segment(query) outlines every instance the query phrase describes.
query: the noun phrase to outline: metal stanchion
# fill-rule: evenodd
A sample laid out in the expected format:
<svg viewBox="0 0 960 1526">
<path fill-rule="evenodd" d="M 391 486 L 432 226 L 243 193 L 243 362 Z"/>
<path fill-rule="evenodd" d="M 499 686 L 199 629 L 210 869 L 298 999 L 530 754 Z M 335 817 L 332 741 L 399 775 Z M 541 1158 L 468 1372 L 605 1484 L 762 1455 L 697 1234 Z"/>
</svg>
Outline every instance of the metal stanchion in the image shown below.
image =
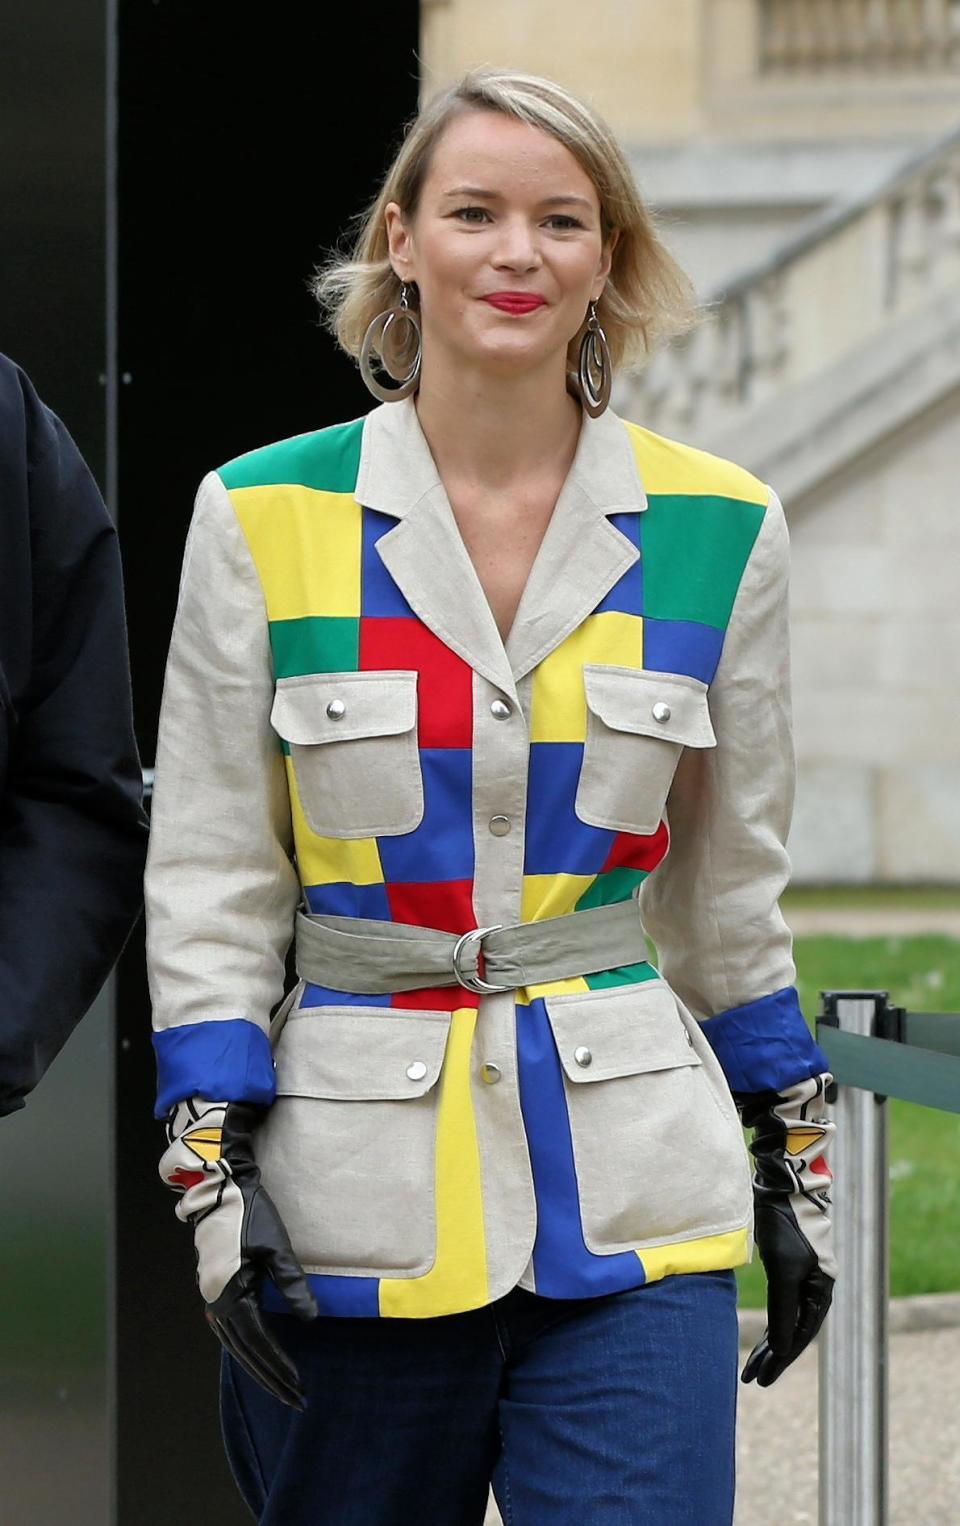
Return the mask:
<svg viewBox="0 0 960 1526">
<path fill-rule="evenodd" d="M 888 1518 L 887 1461 L 888 1418 L 887 1317 L 889 1274 L 888 1239 L 888 1152 L 886 1099 L 849 1085 L 840 1086 L 832 1110 L 838 1129 L 830 1152 L 836 1178 L 831 1197 L 839 1275 L 830 1312 L 819 1337 L 819 1526 L 886 1526 Z M 825 992 L 822 1022 L 848 1034 L 875 1036 L 878 1005 L 885 1010 L 886 993 Z"/>
</svg>

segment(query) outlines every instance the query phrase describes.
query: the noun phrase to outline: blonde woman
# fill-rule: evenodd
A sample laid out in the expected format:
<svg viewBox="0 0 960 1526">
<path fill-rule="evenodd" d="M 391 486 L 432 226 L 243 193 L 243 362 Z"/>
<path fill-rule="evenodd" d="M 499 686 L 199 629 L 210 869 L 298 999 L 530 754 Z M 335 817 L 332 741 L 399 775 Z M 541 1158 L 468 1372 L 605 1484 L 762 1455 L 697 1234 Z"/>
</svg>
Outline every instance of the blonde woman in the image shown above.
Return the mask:
<svg viewBox="0 0 960 1526">
<path fill-rule="evenodd" d="M 799 1012 L 789 934 L 778 909 L 793 788 L 787 637 L 787 534 L 777 494 L 742 468 L 619 419 L 608 407 L 612 370 L 693 321 L 688 283 L 658 239 L 616 141 L 590 108 L 550 80 L 486 68 L 444 93 L 413 123 L 349 260 L 331 265 L 317 283 L 334 331 L 380 402 L 366 417 L 257 449 L 208 474 L 198 492 L 166 678 L 147 887 L 164 1177 L 179 1193 L 178 1216 L 193 1225 L 206 1315 L 223 1344 L 222 1412 L 229 1459 L 250 1510 L 268 1526 L 480 1526 L 491 1480 L 507 1526 L 727 1526 L 733 1513 L 737 1335 L 735 1270 L 758 1247 L 769 1277 L 769 1328 L 742 1375 L 771 1383 L 814 1336 L 828 1309 L 835 1272 L 829 1234 L 825 1059 Z M 293 938 L 299 981 L 283 1002 L 285 955 Z M 755 1128 L 751 1166 L 740 1119 Z"/>
</svg>

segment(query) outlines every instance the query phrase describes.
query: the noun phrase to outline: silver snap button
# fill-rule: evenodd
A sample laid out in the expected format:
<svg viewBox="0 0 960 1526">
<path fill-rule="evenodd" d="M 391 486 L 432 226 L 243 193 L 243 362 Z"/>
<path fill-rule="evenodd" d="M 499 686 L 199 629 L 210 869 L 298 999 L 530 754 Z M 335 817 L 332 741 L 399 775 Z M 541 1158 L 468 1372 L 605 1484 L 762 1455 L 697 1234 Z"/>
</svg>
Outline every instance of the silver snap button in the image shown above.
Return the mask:
<svg viewBox="0 0 960 1526">
<path fill-rule="evenodd" d="M 669 705 L 662 701 L 657 701 L 652 708 L 652 713 L 655 720 L 661 723 L 668 721 L 671 716 L 671 710 Z"/>
<path fill-rule="evenodd" d="M 498 1083 L 502 1077 L 502 1072 L 499 1066 L 492 1062 L 486 1062 L 481 1065 L 480 1072 L 484 1082 L 491 1085 Z"/>
<path fill-rule="evenodd" d="M 492 702 L 490 707 L 492 716 L 498 720 L 503 720 L 510 717 L 512 713 L 512 707 L 510 703 L 501 698 L 497 698 Z"/>
<path fill-rule="evenodd" d="M 409 1079 L 416 1082 L 421 1081 L 427 1076 L 427 1065 L 422 1061 L 418 1060 L 410 1063 L 406 1068 L 406 1074 Z"/>
<path fill-rule="evenodd" d="M 574 1058 L 576 1063 L 582 1067 L 588 1067 L 592 1062 L 592 1052 L 587 1046 L 578 1046 L 574 1052 Z"/>
<path fill-rule="evenodd" d="M 332 720 L 341 720 L 345 714 L 346 708 L 345 704 L 342 700 L 336 699 L 330 701 L 326 707 L 326 714 Z"/>
<path fill-rule="evenodd" d="M 498 837 L 502 837 L 508 834 L 511 829 L 511 821 L 506 815 L 496 815 L 490 819 L 489 825 L 489 829 L 492 834 Z"/>
</svg>

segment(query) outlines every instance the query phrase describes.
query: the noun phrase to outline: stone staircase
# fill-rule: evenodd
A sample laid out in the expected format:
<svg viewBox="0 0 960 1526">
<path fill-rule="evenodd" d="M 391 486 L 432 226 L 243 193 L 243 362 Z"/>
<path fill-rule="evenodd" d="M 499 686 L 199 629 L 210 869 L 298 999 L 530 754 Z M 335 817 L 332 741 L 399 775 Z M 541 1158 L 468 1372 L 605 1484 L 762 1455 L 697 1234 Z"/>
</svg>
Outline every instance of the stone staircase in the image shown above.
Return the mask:
<svg viewBox="0 0 960 1526">
<path fill-rule="evenodd" d="M 930 144 L 868 193 L 819 215 L 762 262 L 706 298 L 704 323 L 652 359 L 643 372 L 620 382 L 617 409 L 663 434 L 695 443 L 741 462 L 762 478 L 774 481 L 786 502 L 797 499 L 960 384 L 960 131 L 960 127 Z"/>
</svg>

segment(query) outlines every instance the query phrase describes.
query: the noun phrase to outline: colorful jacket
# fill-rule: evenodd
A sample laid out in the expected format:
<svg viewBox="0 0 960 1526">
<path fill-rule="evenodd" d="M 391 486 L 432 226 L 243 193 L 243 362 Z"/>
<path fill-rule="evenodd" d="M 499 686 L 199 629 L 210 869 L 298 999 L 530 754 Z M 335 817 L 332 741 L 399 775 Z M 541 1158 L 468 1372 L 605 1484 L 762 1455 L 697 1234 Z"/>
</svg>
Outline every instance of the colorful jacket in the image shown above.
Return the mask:
<svg viewBox="0 0 960 1526">
<path fill-rule="evenodd" d="M 779 911 L 794 783 L 789 693 L 786 524 L 776 493 L 739 467 L 606 414 L 584 419 L 578 449 L 504 645 L 467 552 L 410 400 L 242 456 L 203 479 L 190 532 L 165 684 L 147 881 L 148 949 L 159 1074 L 158 1115 L 189 1095 L 272 1104 L 257 1141 L 260 1168 L 326 1313 L 427 1317 L 484 1305 L 519 1284 L 550 1296 L 589 1296 L 688 1271 L 734 1267 L 752 1258 L 752 1171 L 732 1093 L 783 1087 L 828 1068 L 799 1011 L 789 932 Z M 454 931 L 564 915 L 633 897 L 659 957 L 651 962 L 483 997 L 458 986 L 381 996 L 299 984 L 289 1016 L 273 1024 L 296 909 L 413 923 Z"/>
</svg>

